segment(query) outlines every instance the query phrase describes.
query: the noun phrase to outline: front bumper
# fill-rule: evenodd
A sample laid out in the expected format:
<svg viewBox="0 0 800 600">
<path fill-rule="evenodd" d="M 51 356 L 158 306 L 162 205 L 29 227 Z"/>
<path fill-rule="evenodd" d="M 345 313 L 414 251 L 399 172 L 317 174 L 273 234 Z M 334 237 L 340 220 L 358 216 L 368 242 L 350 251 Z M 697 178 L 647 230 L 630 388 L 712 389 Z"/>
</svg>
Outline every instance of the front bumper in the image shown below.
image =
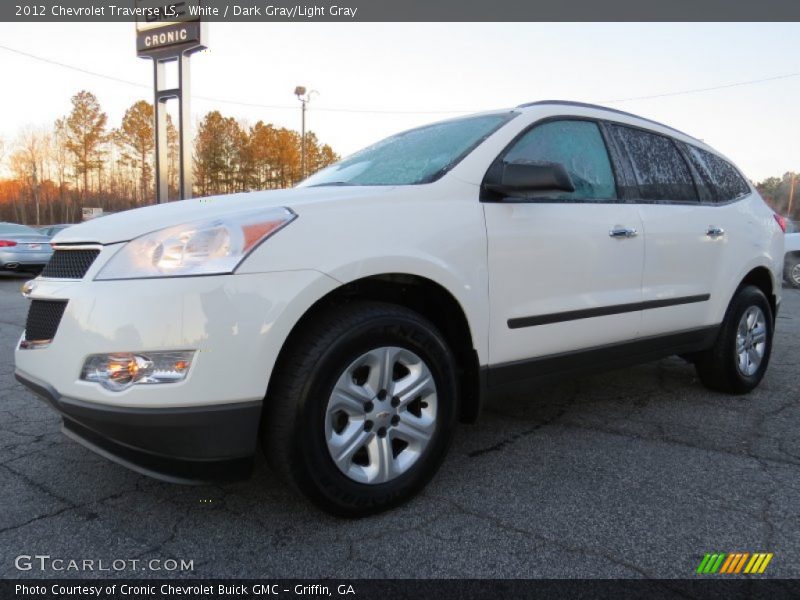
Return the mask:
<svg viewBox="0 0 800 600">
<path fill-rule="evenodd" d="M 66 300 L 66 306 L 52 341 L 45 347 L 28 349 L 17 346 L 15 360 L 17 369 L 53 387 L 61 396 L 104 405 L 143 408 L 168 408 L 182 406 L 198 406 L 263 400 L 276 358 L 290 330 L 312 303 L 338 285 L 333 279 L 313 271 L 284 272 L 119 281 L 93 281 L 90 274 L 82 281 L 36 278 L 30 296 L 31 300 Z M 176 351 L 193 350 L 195 355 L 186 380 L 176 383 L 135 385 L 121 392 L 111 392 L 98 384 L 80 380 L 82 366 L 89 355 L 102 353 Z"/>
<path fill-rule="evenodd" d="M 146 475 L 170 482 L 191 484 L 212 481 L 227 481 L 247 478 L 251 473 L 261 410 L 261 401 L 198 407 L 185 407 L 154 409 L 104 406 L 61 396 L 50 385 L 18 370 L 14 373 L 17 380 L 40 396 L 62 416 L 62 431 L 69 437 L 97 453 L 126 467 Z"/>
<path fill-rule="evenodd" d="M 99 453 L 143 473 L 172 481 L 188 482 L 229 478 L 228 473 L 239 475 L 255 453 L 261 408 L 277 357 L 293 326 L 314 302 L 338 286 L 338 282 L 321 273 L 311 270 L 194 277 L 96 282 L 93 277 L 116 248 L 106 247 L 82 280 L 36 278 L 30 289 L 31 300 L 67 302 L 53 339 L 42 347 L 25 348 L 18 344 L 15 354 L 17 377 L 47 400 L 64 418 L 64 432 Z M 121 392 L 111 392 L 96 383 L 80 380 L 81 369 L 89 354 L 170 351 L 189 350 L 196 351 L 186 379 L 176 383 L 134 385 Z"/>
</svg>

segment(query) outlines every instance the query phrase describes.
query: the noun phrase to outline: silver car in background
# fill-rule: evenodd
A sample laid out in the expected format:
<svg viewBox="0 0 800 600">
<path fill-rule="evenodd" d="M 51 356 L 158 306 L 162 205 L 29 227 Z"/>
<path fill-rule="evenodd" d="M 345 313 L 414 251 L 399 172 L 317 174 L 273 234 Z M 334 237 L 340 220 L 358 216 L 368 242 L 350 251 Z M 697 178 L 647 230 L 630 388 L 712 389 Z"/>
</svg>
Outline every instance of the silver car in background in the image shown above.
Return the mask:
<svg viewBox="0 0 800 600">
<path fill-rule="evenodd" d="M 50 238 L 54 237 L 56 234 L 72 225 L 70 224 L 53 224 L 55 225 L 44 226 L 36 228 L 38 232 Z"/>
<path fill-rule="evenodd" d="M 50 259 L 52 254 L 49 237 L 28 226 L 0 221 L 0 271 L 40 272 Z"/>
</svg>

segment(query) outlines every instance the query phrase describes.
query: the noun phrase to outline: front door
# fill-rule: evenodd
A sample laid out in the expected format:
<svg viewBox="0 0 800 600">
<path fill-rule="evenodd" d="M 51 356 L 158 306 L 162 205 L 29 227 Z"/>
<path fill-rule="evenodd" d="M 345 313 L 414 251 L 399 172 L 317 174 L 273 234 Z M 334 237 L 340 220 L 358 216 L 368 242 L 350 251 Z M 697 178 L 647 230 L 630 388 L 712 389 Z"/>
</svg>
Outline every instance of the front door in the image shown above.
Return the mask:
<svg viewBox="0 0 800 600">
<path fill-rule="evenodd" d="M 541 194 L 517 198 L 500 198 L 484 202 L 488 241 L 489 289 L 491 310 L 489 355 L 491 365 L 504 365 L 632 340 L 636 337 L 641 314 L 639 308 L 645 243 L 637 206 L 618 202 L 615 178 L 603 136 L 598 125 L 593 121 L 564 118 L 537 124 L 526 133 L 498 160 L 560 163 L 567 169 L 575 188 L 574 192 Z"/>
</svg>

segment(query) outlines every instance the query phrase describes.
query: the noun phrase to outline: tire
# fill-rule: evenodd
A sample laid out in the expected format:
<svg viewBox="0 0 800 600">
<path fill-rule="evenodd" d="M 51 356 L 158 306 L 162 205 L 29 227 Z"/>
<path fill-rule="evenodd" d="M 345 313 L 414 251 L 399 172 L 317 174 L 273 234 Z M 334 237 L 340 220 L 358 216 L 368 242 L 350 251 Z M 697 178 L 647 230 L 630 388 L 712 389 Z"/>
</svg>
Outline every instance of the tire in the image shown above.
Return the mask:
<svg viewBox="0 0 800 600">
<path fill-rule="evenodd" d="M 800 288 L 800 255 L 795 254 L 787 258 L 785 262 L 784 273 L 784 279 L 789 286 L 796 288 Z"/>
<path fill-rule="evenodd" d="M 443 336 L 432 323 L 413 311 L 392 304 L 358 301 L 335 307 L 318 314 L 293 333 L 275 368 L 276 377 L 267 394 L 262 431 L 262 447 L 273 470 L 322 509 L 337 516 L 362 517 L 399 505 L 421 490 L 435 474 L 446 453 L 458 418 L 458 387 L 454 357 Z M 402 389 L 415 382 L 419 392 L 404 393 Z M 379 367 L 381 361 L 392 364 L 391 373 Z M 377 387 L 388 390 L 384 396 Z"/>
<path fill-rule="evenodd" d="M 697 354 L 695 365 L 700 380 L 707 387 L 713 390 L 733 394 L 744 394 L 749 392 L 759 384 L 765 373 L 770 359 L 773 338 L 774 324 L 771 307 L 764 293 L 756 286 L 746 286 L 739 289 L 729 305 L 714 346 L 708 350 Z M 745 352 L 745 359 L 740 362 L 740 354 L 737 350 L 737 344 L 747 348 L 752 342 L 751 353 Z M 752 316 L 755 329 L 749 332 Z M 741 340 L 737 341 L 741 327 L 743 328 Z M 763 346 L 755 341 L 763 339 Z"/>
</svg>

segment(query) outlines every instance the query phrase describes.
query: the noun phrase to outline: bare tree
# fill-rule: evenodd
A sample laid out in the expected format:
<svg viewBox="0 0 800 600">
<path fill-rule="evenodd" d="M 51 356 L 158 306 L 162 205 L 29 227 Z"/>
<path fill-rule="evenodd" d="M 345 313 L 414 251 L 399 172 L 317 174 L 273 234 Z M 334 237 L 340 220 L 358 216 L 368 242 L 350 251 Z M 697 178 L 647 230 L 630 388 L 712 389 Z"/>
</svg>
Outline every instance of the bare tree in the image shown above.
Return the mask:
<svg viewBox="0 0 800 600">
<path fill-rule="evenodd" d="M 56 181 L 61 209 L 61 215 L 58 219 L 62 222 L 72 222 L 72 217 L 71 210 L 72 204 L 67 193 L 68 189 L 68 179 L 69 175 L 68 171 L 71 163 L 70 158 L 70 151 L 67 146 L 67 139 L 66 124 L 64 119 L 58 119 L 55 124 L 50 146 L 50 159 L 54 165 Z"/>
<path fill-rule="evenodd" d="M 15 150 L 11 157 L 12 169 L 20 180 L 25 183 L 25 187 L 33 198 L 35 209 L 34 215 L 36 226 L 41 223 L 40 207 L 42 174 L 44 170 L 44 163 L 47 156 L 48 137 L 46 132 L 32 127 L 26 127 L 19 135 L 15 144 Z"/>
</svg>

